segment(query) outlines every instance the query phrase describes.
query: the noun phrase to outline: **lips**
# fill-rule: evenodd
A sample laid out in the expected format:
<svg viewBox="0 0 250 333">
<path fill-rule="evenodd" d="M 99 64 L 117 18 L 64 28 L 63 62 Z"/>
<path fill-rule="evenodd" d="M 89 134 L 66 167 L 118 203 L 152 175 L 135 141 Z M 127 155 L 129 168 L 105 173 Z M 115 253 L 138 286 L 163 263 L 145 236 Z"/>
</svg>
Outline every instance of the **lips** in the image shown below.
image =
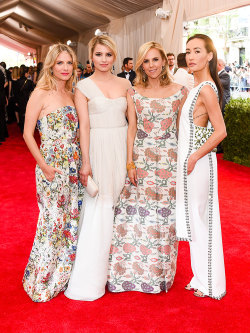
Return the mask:
<svg viewBox="0 0 250 333">
<path fill-rule="evenodd" d="M 61 73 L 61 74 L 66 76 L 70 74 L 68 73 Z"/>
<path fill-rule="evenodd" d="M 189 66 L 193 66 L 197 64 L 194 63 L 189 63 Z"/>
</svg>

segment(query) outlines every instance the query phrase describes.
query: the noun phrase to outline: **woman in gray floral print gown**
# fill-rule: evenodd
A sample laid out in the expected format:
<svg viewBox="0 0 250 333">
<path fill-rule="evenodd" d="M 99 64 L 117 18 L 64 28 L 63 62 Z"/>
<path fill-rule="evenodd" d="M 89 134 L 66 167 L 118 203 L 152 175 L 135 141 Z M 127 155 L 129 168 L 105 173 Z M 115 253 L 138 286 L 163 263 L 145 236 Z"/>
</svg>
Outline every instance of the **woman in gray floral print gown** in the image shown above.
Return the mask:
<svg viewBox="0 0 250 333">
<path fill-rule="evenodd" d="M 49 300 L 65 289 L 69 279 L 76 252 L 77 235 L 79 216 L 79 201 L 81 201 L 81 187 L 78 186 L 79 148 L 77 136 L 78 119 L 72 96 L 72 82 L 75 76 L 76 62 L 75 54 L 67 45 L 57 44 L 52 47 L 45 60 L 43 73 L 28 103 L 24 131 L 24 138 L 28 147 L 37 162 L 36 171 L 37 198 L 40 211 L 36 233 L 30 257 L 24 273 L 23 282 L 24 289 L 34 302 L 44 302 Z M 41 138 L 41 145 L 39 150 L 33 135 L 37 123 Z"/>
<path fill-rule="evenodd" d="M 110 256 L 110 265 L 108 281 L 109 290 L 113 292 L 138 291 L 149 293 L 158 293 L 163 290 L 168 291 L 174 281 L 178 248 L 175 230 L 175 204 L 177 153 L 177 121 L 178 113 L 186 97 L 186 89 L 172 82 L 168 73 L 166 56 L 164 51 L 159 43 L 149 42 L 140 47 L 136 66 L 137 76 L 135 84 L 135 89 L 131 88 L 128 92 L 129 97 L 128 118 L 129 122 L 127 148 L 128 149 L 127 162 L 128 177 L 115 210 L 114 230 Z"/>
</svg>

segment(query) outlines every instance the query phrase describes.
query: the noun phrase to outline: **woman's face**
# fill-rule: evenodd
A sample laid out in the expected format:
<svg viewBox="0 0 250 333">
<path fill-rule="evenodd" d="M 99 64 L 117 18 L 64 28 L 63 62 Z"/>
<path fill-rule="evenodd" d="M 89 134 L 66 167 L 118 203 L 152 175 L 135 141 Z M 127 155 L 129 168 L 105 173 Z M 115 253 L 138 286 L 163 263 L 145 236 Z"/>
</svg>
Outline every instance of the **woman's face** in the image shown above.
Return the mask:
<svg viewBox="0 0 250 333">
<path fill-rule="evenodd" d="M 103 72 L 106 72 L 111 70 L 115 59 L 112 50 L 106 46 L 105 45 L 97 44 L 94 49 L 92 59 L 96 70 Z"/>
<path fill-rule="evenodd" d="M 64 51 L 62 51 L 58 56 L 56 59 L 54 66 L 52 67 L 53 75 L 56 79 L 65 81 L 69 80 L 72 75 L 73 71 L 73 63 L 72 58 L 68 52 Z"/>
<path fill-rule="evenodd" d="M 165 66 L 165 60 L 163 60 L 159 50 L 154 48 L 152 48 L 147 52 L 142 64 L 142 67 L 144 71 L 149 78 L 156 79 L 160 75 L 162 71 L 162 67 Z"/>
<path fill-rule="evenodd" d="M 205 47 L 205 42 L 201 39 L 196 38 L 189 41 L 186 46 L 186 61 L 190 71 L 194 72 L 200 71 L 206 68 L 206 67 L 209 68 L 209 62 L 213 57 L 213 53 L 211 52 L 208 53 Z"/>
<path fill-rule="evenodd" d="M 80 78 L 82 74 L 82 70 L 79 68 L 77 68 L 77 77 Z"/>
</svg>

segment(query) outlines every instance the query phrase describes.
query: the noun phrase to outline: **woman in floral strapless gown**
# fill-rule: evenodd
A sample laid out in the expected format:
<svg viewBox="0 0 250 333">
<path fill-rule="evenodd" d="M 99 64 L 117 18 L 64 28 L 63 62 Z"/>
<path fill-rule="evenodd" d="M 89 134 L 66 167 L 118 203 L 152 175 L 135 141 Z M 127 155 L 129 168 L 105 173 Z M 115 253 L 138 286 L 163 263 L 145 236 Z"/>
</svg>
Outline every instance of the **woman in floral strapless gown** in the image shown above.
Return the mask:
<svg viewBox="0 0 250 333">
<path fill-rule="evenodd" d="M 159 44 L 154 42 L 150 42 L 140 46 L 136 67 L 137 78 L 135 84 L 135 89 L 131 88 L 128 92 L 130 98 L 128 104 L 128 118 L 129 122 L 127 163 L 128 177 L 115 210 L 114 230 L 110 258 L 109 282 L 108 287 L 111 292 L 138 291 L 148 293 L 158 293 L 162 291 L 168 291 L 172 285 L 175 277 L 178 246 L 175 230 L 175 206 L 177 155 L 177 120 L 178 114 L 185 100 L 187 89 L 171 82 L 166 66 L 167 62 L 165 52 Z"/>
<path fill-rule="evenodd" d="M 35 238 L 29 260 L 23 278 L 23 287 L 32 300 L 36 302 L 44 302 L 49 300 L 65 289 L 71 273 L 72 266 L 75 256 L 79 215 L 79 204 L 81 200 L 81 193 L 78 181 L 79 157 L 79 148 L 77 136 L 78 119 L 72 98 L 71 89 L 74 76 L 73 71 L 76 67 L 76 59 L 74 53 L 67 45 L 57 44 L 52 47 L 47 56 L 44 65 L 44 71 L 33 94 L 28 102 L 24 132 L 24 138 L 32 154 L 37 161 L 36 172 L 37 198 L 40 213 Z M 41 137 L 41 145 L 39 150 L 33 135 L 36 123 Z"/>
</svg>

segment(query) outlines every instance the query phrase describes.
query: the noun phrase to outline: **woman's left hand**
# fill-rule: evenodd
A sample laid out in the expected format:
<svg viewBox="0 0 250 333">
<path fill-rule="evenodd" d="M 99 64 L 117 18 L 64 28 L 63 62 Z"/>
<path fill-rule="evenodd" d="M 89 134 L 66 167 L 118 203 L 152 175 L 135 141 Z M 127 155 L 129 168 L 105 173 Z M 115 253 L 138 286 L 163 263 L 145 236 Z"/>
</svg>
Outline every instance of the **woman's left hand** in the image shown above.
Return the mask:
<svg viewBox="0 0 250 333">
<path fill-rule="evenodd" d="M 187 169 L 187 175 L 189 175 L 193 170 L 196 164 L 197 160 L 197 159 L 194 154 L 193 152 L 192 156 L 191 154 L 188 160 Z"/>
</svg>

